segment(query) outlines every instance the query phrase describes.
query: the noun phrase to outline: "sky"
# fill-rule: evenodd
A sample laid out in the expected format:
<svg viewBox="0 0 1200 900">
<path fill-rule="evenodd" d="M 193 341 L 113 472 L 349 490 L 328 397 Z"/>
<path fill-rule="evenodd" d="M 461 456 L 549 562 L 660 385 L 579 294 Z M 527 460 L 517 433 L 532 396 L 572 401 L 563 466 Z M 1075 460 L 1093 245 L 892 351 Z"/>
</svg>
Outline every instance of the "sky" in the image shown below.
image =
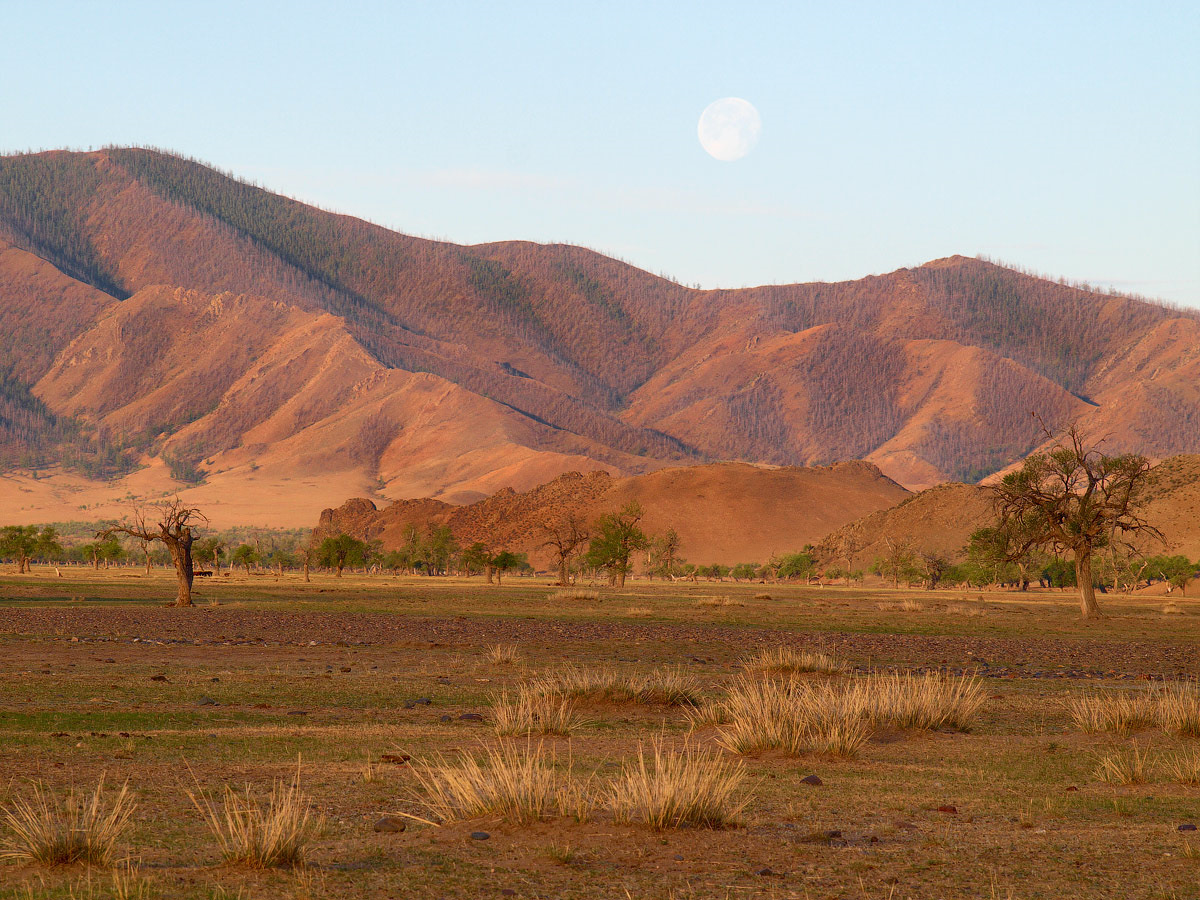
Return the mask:
<svg viewBox="0 0 1200 900">
<path fill-rule="evenodd" d="M 1200 307 L 1200 2 L 741 2 L 303 2 L 0 2 L 0 152 L 121 145 L 156 146 L 196 158 L 290 196 L 408 233 L 467 243 L 514 239 L 582 244 L 685 283 L 708 287 L 856 278 L 955 254 L 985 256 L 1047 274 Z M 759 110 L 762 131 L 754 150 L 732 163 L 713 159 L 699 145 L 696 122 L 707 105 L 726 96 L 744 98 Z"/>
</svg>

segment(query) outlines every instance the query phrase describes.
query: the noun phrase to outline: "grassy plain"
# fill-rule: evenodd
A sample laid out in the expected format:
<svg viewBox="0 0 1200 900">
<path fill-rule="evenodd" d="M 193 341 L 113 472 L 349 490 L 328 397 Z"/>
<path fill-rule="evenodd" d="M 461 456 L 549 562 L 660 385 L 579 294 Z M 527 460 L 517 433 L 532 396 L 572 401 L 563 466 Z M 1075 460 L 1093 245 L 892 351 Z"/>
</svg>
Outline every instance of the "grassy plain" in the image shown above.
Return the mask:
<svg viewBox="0 0 1200 900">
<path fill-rule="evenodd" d="M 544 581 L 516 578 L 494 587 L 474 580 L 244 576 L 200 582 L 197 609 L 164 609 L 174 590 L 167 572 L 36 569 L 32 577 L 0 576 L 0 805 L 26 794 L 33 779 L 58 792 L 127 781 L 140 803 L 122 852 L 137 862 L 142 896 L 172 898 L 474 897 L 625 898 L 1195 898 L 1200 890 L 1200 838 L 1178 826 L 1200 822 L 1200 787 L 1178 783 L 1168 768 L 1171 756 L 1200 742 L 1150 729 L 1125 736 L 1085 734 L 1072 725 L 1066 701 L 1085 692 L 1145 692 L 1158 677 L 1200 677 L 1200 603 L 1185 599 L 1101 597 L 1108 619 L 1084 624 L 1072 596 L 722 583 L 635 583 L 572 600 Z M 568 665 L 596 667 L 637 678 L 667 666 L 682 672 L 714 700 L 744 672 L 743 664 L 755 651 L 782 645 L 828 653 L 849 664 L 849 673 L 806 678 L 854 680 L 872 668 L 980 672 L 987 700 L 969 731 L 876 731 L 856 759 L 759 753 L 747 756 L 746 806 L 740 828 L 659 830 L 617 822 L 601 803 L 583 823 L 565 815 L 521 826 L 486 818 L 436 827 L 410 820 L 404 833 L 376 833 L 371 826 L 386 813 L 426 816 L 413 763 L 497 745 L 490 709 L 496 694 Z M 226 865 L 187 792 L 249 786 L 264 794 L 300 760 L 302 788 L 325 823 L 305 869 L 259 871 Z M 651 741 L 718 749 L 716 727 L 693 729 L 685 707 L 611 700 L 579 707 L 585 725 L 569 737 L 517 738 L 552 754 L 558 769 L 601 793 Z M 0 865 L 0 898 L 113 897 L 106 871 Z M 1136 746 L 1148 759 L 1145 784 L 1109 784 L 1096 773 L 1102 754 Z"/>
</svg>

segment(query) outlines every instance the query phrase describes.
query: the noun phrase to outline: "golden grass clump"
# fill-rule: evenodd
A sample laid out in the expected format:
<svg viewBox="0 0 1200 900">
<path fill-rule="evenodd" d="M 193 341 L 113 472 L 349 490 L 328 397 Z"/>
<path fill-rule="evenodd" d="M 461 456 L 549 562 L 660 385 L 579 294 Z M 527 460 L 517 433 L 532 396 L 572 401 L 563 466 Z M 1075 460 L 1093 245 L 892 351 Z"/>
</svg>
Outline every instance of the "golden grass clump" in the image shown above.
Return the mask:
<svg viewBox="0 0 1200 900">
<path fill-rule="evenodd" d="M 129 826 L 137 805 L 125 784 L 110 797 L 106 796 L 103 776 L 91 793 L 80 798 L 73 789 L 62 799 L 53 798 L 42 784 L 34 784 L 29 796 L 18 797 L 0 812 L 0 819 L 11 833 L 0 850 L 0 858 L 29 862 L 52 866 L 79 863 L 106 867 L 113 861 L 115 846 Z"/>
<path fill-rule="evenodd" d="M 538 693 L 550 696 L 557 695 L 582 703 L 637 703 L 676 706 L 699 706 L 703 698 L 699 685 L 693 677 L 675 668 L 656 669 L 644 675 L 622 675 L 610 669 L 593 669 L 577 667 L 568 667 L 531 682 L 531 689 Z"/>
<path fill-rule="evenodd" d="M 527 825 L 550 816 L 559 810 L 560 783 L 558 775 L 542 747 L 522 749 L 507 741 L 498 747 L 486 748 L 481 758 L 465 757 L 457 762 L 449 762 L 439 756 L 436 762 L 414 765 L 413 770 L 423 792 L 418 802 L 439 822 L 444 823 L 493 815 L 513 824 Z M 572 814 L 580 813 L 577 806 Z"/>
<path fill-rule="evenodd" d="M 832 685 L 814 685 L 794 679 L 780 681 L 743 678 L 736 681 L 719 705 L 721 713 L 713 717 L 725 723 L 718 740 L 721 745 L 736 753 L 748 753 L 765 750 L 776 750 L 795 756 L 811 752 L 847 757 L 855 756 L 870 736 L 870 727 L 846 691 Z"/>
<path fill-rule="evenodd" d="M 915 675 L 874 673 L 851 684 L 852 704 L 861 708 L 870 723 L 877 726 L 921 730 L 944 728 L 965 730 L 983 704 L 985 697 L 980 681 L 976 676 L 952 676 L 940 673 L 927 673 Z"/>
<path fill-rule="evenodd" d="M 707 596 L 696 598 L 695 605 L 702 607 L 745 607 L 745 601 L 728 596 Z"/>
<path fill-rule="evenodd" d="M 626 611 L 626 615 L 633 617 L 647 617 L 652 615 L 652 610 L 647 607 L 641 607 L 631 606 Z"/>
<path fill-rule="evenodd" d="M 1168 685 L 1134 693 L 1086 693 L 1069 701 L 1069 709 L 1074 725 L 1086 733 L 1099 733 L 1106 732 L 1120 735 L 1143 729 L 1156 727 L 1184 736 L 1200 737 L 1200 689 L 1193 682 Z"/>
<path fill-rule="evenodd" d="M 803 673 L 840 674 L 846 670 L 845 664 L 826 654 L 782 646 L 761 651 L 745 663 L 745 669 L 749 673 L 763 677 L 784 677 Z"/>
<path fill-rule="evenodd" d="M 1200 784 L 1200 750 L 1193 748 L 1189 748 L 1171 754 L 1165 757 L 1164 762 L 1167 770 L 1174 780 L 1182 784 L 1193 785 Z"/>
<path fill-rule="evenodd" d="M 551 603 L 562 602 L 577 602 L 581 601 L 590 602 L 598 602 L 600 599 L 599 591 L 574 588 L 561 590 L 549 595 L 548 599 Z"/>
<path fill-rule="evenodd" d="M 1095 773 L 1098 778 L 1106 783 L 1123 785 L 1144 783 L 1147 779 L 1149 764 L 1149 757 L 1141 752 L 1140 748 L 1135 745 L 1128 748 L 1116 748 L 1098 755 Z"/>
<path fill-rule="evenodd" d="M 643 746 L 635 762 L 627 764 L 611 789 L 610 801 L 613 814 L 618 822 L 643 824 L 657 831 L 683 827 L 725 828 L 736 826 L 748 800 L 742 790 L 746 776 L 744 765 L 721 757 L 718 753 L 687 748 L 677 749 L 666 746 L 663 741 L 655 741 L 649 754 Z"/>
<path fill-rule="evenodd" d="M 556 735 L 570 735 L 583 724 L 576 713 L 572 699 L 559 693 L 543 692 L 530 685 L 521 685 L 513 697 L 504 692 L 494 699 L 492 712 L 497 734 L 501 736 Z"/>
<path fill-rule="evenodd" d="M 492 663 L 496 665 L 515 665 L 521 661 L 521 657 L 519 647 L 515 644 L 506 644 L 498 643 L 489 647 L 486 652 L 486 658 Z"/>
<path fill-rule="evenodd" d="M 277 780 L 266 800 L 260 800 L 253 795 L 248 785 L 241 795 L 226 784 L 220 806 L 199 788 L 188 796 L 218 843 L 225 862 L 256 868 L 289 868 L 304 865 L 309 845 L 321 830 L 321 821 L 312 814 L 309 798 L 300 791 L 299 770 L 296 776 L 289 782 Z"/>
<path fill-rule="evenodd" d="M 1186 737 L 1200 737 L 1200 686 L 1194 683 L 1177 683 L 1168 685 L 1153 693 L 1156 701 L 1155 716 L 1156 724 L 1164 730 Z"/>
</svg>

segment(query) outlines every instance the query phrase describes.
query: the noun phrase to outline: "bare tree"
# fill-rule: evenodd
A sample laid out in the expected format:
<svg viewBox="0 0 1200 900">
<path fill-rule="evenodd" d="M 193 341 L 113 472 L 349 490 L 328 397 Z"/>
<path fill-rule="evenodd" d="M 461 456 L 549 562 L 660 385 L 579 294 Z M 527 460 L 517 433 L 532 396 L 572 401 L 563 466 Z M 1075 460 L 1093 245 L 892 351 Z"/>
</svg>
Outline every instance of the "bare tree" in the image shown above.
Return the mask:
<svg viewBox="0 0 1200 900">
<path fill-rule="evenodd" d="M 583 518 L 574 513 L 568 513 L 558 519 L 545 523 L 540 527 L 547 536 L 542 546 L 554 548 L 556 564 L 559 570 L 559 584 L 564 585 L 569 584 L 570 560 L 581 551 L 584 545 L 591 537 Z"/>
<path fill-rule="evenodd" d="M 207 520 L 198 509 L 187 506 L 178 497 L 162 503 L 149 513 L 143 508 L 137 508 L 130 520 L 117 524 L 97 533 L 97 538 L 104 539 L 116 534 L 125 534 L 148 543 L 156 541 L 162 542 L 169 552 L 177 574 L 178 592 L 175 606 L 192 606 L 191 593 L 194 572 L 192 554 L 192 547 L 195 537 L 193 529 L 207 524 Z"/>
<path fill-rule="evenodd" d="M 1011 554 L 1023 554 L 1034 546 L 1073 554 L 1083 618 L 1100 616 L 1094 589 L 1092 562 L 1094 552 L 1115 542 L 1125 543 L 1140 534 L 1162 539 L 1161 532 L 1141 517 L 1151 465 L 1145 457 L 1135 454 L 1107 456 L 1087 444 L 1077 425 L 1072 425 L 1050 451 L 1029 456 L 1019 470 L 1009 473 L 992 491 L 1001 529 L 1009 529 L 1020 538 L 1011 544 Z"/>
</svg>

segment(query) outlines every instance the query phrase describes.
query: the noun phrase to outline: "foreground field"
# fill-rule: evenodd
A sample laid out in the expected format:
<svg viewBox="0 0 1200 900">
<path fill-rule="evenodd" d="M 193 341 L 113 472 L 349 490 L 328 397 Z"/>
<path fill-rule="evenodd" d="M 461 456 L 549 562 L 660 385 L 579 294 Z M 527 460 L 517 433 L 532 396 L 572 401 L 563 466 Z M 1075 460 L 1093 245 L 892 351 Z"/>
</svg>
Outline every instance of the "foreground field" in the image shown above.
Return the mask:
<svg viewBox="0 0 1200 900">
<path fill-rule="evenodd" d="M 923 592 L 726 584 L 632 584 L 623 592 L 570 595 L 523 578 L 496 588 L 474 580 L 233 577 L 202 585 L 199 608 L 162 608 L 173 592 L 168 574 L 66 572 L 63 579 L 39 569 L 32 578 L 0 577 L 0 804 L 28 795 L 30 779 L 57 791 L 128 781 L 139 802 L 134 826 L 121 847 L 140 867 L 130 884 L 144 896 L 179 898 L 461 897 L 842 898 L 1043 897 L 1190 898 L 1200 890 L 1200 839 L 1179 827 L 1200 823 L 1200 787 L 1180 783 L 1170 764 L 1200 746 L 1200 739 L 1152 726 L 1121 735 L 1083 733 L 1072 721 L 1068 700 L 1086 694 L 1140 697 L 1163 680 L 1200 677 L 1200 605 L 1184 600 L 1107 598 L 1105 621 L 1081 624 L 1072 596 Z M 845 673 L 800 675 L 805 685 L 853 685 L 875 670 L 977 673 L 984 703 L 966 730 L 877 727 L 854 758 L 762 750 L 739 756 L 722 747 L 722 725 L 664 696 L 579 697 L 573 736 L 515 738 L 519 754 L 546 753 L 559 777 L 598 799 L 588 816 L 557 815 L 521 826 L 487 816 L 435 827 L 407 817 L 403 833 L 376 833 L 372 826 L 387 813 L 429 819 L 419 765 L 497 746 L 496 696 L 571 665 L 628 683 L 667 670 L 682 677 L 704 707 L 748 675 L 743 665 L 760 651 L 779 647 L 825 652 L 848 665 Z M 654 744 L 707 750 L 747 767 L 738 827 L 663 829 L 619 822 L 604 799 L 641 752 Z M 187 793 L 249 785 L 264 797 L 277 779 L 293 778 L 299 759 L 301 787 L 325 822 L 304 870 L 254 870 L 222 863 L 220 851 Z M 108 897 L 114 893 L 108 873 L 15 863 L 0 867 L 0 897 Z M 1143 783 L 1113 785 L 1096 774 L 1101 756 L 1137 746 L 1147 759 Z"/>
</svg>

